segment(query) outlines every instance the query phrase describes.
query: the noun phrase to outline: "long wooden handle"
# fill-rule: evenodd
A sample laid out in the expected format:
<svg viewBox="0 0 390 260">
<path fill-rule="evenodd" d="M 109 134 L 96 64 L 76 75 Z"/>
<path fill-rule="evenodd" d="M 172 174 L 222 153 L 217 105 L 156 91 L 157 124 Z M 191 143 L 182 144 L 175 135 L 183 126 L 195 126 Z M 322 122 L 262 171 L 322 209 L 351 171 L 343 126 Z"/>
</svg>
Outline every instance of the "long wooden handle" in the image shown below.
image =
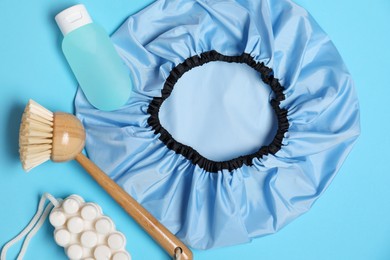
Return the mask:
<svg viewBox="0 0 390 260">
<path fill-rule="evenodd" d="M 165 227 L 134 199 L 109 177 L 104 172 L 85 156 L 80 153 L 75 158 L 80 164 L 95 180 L 139 225 L 159 244 L 160 244 L 173 259 L 180 249 L 181 251 L 181 259 L 185 260 L 189 260 L 193 259 L 191 250 L 186 246 L 174 235 Z"/>
</svg>

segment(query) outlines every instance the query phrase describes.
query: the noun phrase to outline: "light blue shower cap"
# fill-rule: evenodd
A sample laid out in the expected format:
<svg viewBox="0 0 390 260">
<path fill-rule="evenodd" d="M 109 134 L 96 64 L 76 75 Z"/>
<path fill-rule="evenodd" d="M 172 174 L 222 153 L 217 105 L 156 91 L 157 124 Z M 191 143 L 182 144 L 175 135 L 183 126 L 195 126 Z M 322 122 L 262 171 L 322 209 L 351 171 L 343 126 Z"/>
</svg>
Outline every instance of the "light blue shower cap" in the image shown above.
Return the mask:
<svg viewBox="0 0 390 260">
<path fill-rule="evenodd" d="M 92 160 L 181 240 L 193 248 L 204 249 L 249 242 L 252 238 L 274 233 L 309 209 L 330 183 L 346 157 L 360 132 L 358 102 L 351 77 L 335 47 L 327 36 L 305 10 L 288 0 L 159 0 L 130 18 L 111 36 L 117 50 L 128 67 L 134 84 L 132 96 L 121 109 L 110 112 L 100 111 L 91 106 L 79 89 L 75 102 L 77 116 L 82 120 L 87 132 L 86 151 Z"/>
</svg>

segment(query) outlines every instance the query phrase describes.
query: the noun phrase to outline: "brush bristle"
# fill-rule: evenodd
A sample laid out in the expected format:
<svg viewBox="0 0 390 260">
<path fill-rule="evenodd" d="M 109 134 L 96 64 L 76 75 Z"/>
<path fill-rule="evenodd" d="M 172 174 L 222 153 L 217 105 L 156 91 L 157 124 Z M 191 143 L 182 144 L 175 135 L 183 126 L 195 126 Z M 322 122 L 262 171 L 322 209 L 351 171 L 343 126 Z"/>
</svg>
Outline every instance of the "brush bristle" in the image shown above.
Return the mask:
<svg viewBox="0 0 390 260">
<path fill-rule="evenodd" d="M 33 168 L 45 162 L 50 159 L 52 148 L 53 126 L 53 113 L 37 103 L 30 99 L 24 111 L 22 118 L 19 135 L 19 151 L 23 169 L 27 172 Z"/>
</svg>

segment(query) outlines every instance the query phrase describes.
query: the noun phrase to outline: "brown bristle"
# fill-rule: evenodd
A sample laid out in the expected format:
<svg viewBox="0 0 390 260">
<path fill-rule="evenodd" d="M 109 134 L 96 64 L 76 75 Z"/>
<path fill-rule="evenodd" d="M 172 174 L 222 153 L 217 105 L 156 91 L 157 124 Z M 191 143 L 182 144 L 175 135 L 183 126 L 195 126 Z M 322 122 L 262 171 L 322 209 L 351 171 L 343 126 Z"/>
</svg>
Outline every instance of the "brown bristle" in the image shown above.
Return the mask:
<svg viewBox="0 0 390 260">
<path fill-rule="evenodd" d="M 53 113 L 37 103 L 30 99 L 23 113 L 19 134 L 19 146 L 20 160 L 25 171 L 28 171 L 50 159 L 52 148 L 53 126 Z"/>
</svg>

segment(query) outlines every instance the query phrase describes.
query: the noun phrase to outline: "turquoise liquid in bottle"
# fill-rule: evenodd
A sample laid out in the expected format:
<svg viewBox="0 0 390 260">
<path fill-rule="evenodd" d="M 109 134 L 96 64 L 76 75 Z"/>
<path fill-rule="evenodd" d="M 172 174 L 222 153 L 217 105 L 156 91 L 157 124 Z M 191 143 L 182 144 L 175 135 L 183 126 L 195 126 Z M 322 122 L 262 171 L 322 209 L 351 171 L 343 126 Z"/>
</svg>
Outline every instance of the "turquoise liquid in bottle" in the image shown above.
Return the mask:
<svg viewBox="0 0 390 260">
<path fill-rule="evenodd" d="M 62 44 L 62 49 L 65 56 L 88 101 L 94 106 L 100 110 L 109 111 L 116 110 L 126 103 L 130 95 L 132 84 L 128 70 L 119 56 L 106 32 L 98 25 L 93 23 L 83 5 L 76 5 L 65 10 L 56 16 L 56 20 L 64 36 Z"/>
</svg>

